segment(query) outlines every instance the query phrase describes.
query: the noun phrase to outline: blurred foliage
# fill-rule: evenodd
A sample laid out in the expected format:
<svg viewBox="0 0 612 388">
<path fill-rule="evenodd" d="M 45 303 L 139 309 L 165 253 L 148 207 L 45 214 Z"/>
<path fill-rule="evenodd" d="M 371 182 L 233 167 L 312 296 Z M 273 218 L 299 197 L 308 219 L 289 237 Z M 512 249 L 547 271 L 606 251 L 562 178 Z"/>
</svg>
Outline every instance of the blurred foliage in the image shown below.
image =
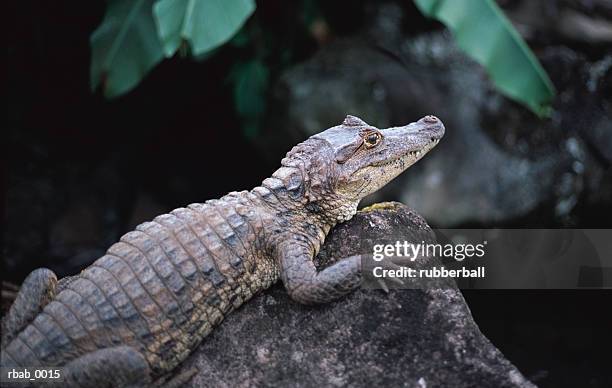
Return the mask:
<svg viewBox="0 0 612 388">
<path fill-rule="evenodd" d="M 297 5 L 297 13 L 290 18 L 287 25 L 299 27 L 285 34 L 279 34 L 274 28 L 256 17 L 244 29 L 245 23 L 254 12 L 256 6 L 253 0 L 110 0 L 103 21 L 91 36 L 92 57 L 91 68 L 91 85 L 93 90 L 100 88 L 108 99 L 130 92 L 162 58 L 177 55 L 188 56 L 197 61 L 205 60 L 215 53 L 217 48 L 227 42 L 241 53 L 229 72 L 228 79 L 232 85 L 235 109 L 242 121 L 244 134 L 249 137 L 256 134 L 266 112 L 266 98 L 272 73 L 287 67 L 294 61 L 293 54 L 294 32 L 298 31 L 303 35 L 309 35 L 320 44 L 325 43 L 329 32 L 319 29 L 312 30 L 312 26 L 320 26 L 324 19 L 318 1 L 302 0 Z M 492 0 L 413 0 L 418 8 L 426 15 L 437 18 L 452 30 L 459 45 L 469 55 L 485 66 L 495 85 L 502 93 L 524 104 L 541 116 L 546 116 L 554 91 L 551 82 L 526 44 Z"/>
<path fill-rule="evenodd" d="M 179 49 L 184 56 L 189 52 L 197 58 L 204 58 L 210 51 L 228 41 L 242 26 L 255 9 L 254 0 L 111 0 L 108 4 L 105 16 L 101 24 L 93 33 L 90 40 L 92 51 L 91 74 L 91 84 L 93 91 L 100 87 L 107 98 L 116 97 L 132 90 L 164 56 L 171 58 Z"/>
<path fill-rule="evenodd" d="M 139 0 L 129 1 L 115 0 L 109 2 L 102 24 L 91 35 L 92 58 L 90 72 L 92 89 L 94 90 L 101 86 L 105 96 L 110 98 L 123 94 L 134 88 L 147 73 L 163 59 L 162 47 L 158 37 L 152 13 L 154 0 Z"/>
<path fill-rule="evenodd" d="M 243 123 L 243 132 L 246 137 L 251 138 L 257 134 L 262 117 L 265 113 L 266 105 L 266 100 L 265 96 L 268 88 L 269 78 L 269 68 L 260 60 L 249 60 L 249 61 L 236 63 L 232 69 L 230 75 L 230 79 L 234 84 L 234 93 L 233 95 L 237 112 L 241 118 Z"/>
<path fill-rule="evenodd" d="M 172 57 L 184 40 L 189 43 L 193 55 L 201 55 L 226 42 L 236 33 L 255 9 L 255 4 L 253 0 L 208 0 L 204 1 L 192 0 L 159 0 L 153 5 L 155 20 L 166 57 Z"/>
<path fill-rule="evenodd" d="M 550 104 L 555 94 L 554 86 L 536 58 L 513 26 L 493 0 L 413 0 L 418 8 L 426 15 L 441 20 L 452 32 L 458 45 L 471 57 L 484 66 L 498 90 L 509 97 L 525 105 L 540 117 L 547 117 L 550 113 Z"/>
</svg>

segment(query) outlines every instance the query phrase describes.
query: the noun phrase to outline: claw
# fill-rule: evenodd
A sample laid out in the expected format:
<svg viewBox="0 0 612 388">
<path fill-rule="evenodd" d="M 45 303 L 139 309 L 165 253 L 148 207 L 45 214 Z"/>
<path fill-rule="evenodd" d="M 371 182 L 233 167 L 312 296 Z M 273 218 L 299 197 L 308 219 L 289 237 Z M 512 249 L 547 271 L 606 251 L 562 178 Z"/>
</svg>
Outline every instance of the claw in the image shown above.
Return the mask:
<svg viewBox="0 0 612 388">
<path fill-rule="evenodd" d="M 383 290 L 388 294 L 389 292 L 389 290 L 384 280 L 380 279 L 377 279 L 377 281 Z"/>
<path fill-rule="evenodd" d="M 386 262 L 385 265 L 386 269 L 393 270 L 397 271 L 402 269 L 402 266 L 399 265 L 395 263 L 391 262 Z"/>
<path fill-rule="evenodd" d="M 388 280 L 394 282 L 398 285 L 400 286 L 404 286 L 405 285 L 404 281 L 398 278 L 390 277 L 392 278 L 388 278 Z"/>
</svg>

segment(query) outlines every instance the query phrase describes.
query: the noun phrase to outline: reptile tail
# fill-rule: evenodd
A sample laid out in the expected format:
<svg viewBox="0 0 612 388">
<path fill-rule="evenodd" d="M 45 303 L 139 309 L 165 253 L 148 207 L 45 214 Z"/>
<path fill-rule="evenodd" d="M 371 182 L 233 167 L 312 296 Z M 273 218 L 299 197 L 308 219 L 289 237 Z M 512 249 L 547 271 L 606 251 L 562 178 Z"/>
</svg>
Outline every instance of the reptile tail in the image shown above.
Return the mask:
<svg viewBox="0 0 612 388">
<path fill-rule="evenodd" d="M 6 368 L 11 368 L 20 366 L 18 362 L 13 359 L 10 355 L 3 350 L 1 350 L 0 357 L 0 366 L 3 368 L 8 367 Z"/>
<path fill-rule="evenodd" d="M 66 305 L 57 301 L 52 301 L 26 326 L 11 339 L 2 344 L 1 367 L 7 367 L 22 366 L 20 367 L 55 366 L 62 365 L 69 361 L 90 350 L 95 350 L 93 343 L 86 348 L 82 343 L 82 339 L 86 339 L 86 333 L 78 324 L 80 317 L 65 310 Z"/>
<path fill-rule="evenodd" d="M 46 348 L 45 344 L 37 338 L 29 338 L 25 339 L 21 334 L 12 340 L 8 344 L 4 344 L 1 351 L 0 364 L 1 367 L 29 367 L 45 365 L 50 365 L 40 359 L 42 355 L 33 353 L 32 347 L 35 347 L 38 351 Z"/>
</svg>

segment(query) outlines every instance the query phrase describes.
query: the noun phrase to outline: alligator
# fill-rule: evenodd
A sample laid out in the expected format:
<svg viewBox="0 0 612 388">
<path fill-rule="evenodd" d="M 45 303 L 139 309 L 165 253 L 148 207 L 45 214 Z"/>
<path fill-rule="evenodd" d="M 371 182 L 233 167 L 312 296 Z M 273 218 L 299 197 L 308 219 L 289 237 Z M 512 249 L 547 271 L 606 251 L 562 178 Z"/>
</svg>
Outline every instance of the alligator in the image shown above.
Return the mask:
<svg viewBox="0 0 612 388">
<path fill-rule="evenodd" d="M 444 124 L 431 115 L 404 126 L 379 129 L 354 116 L 347 116 L 341 124 L 314 135 L 296 146 L 282 159 L 280 168 L 253 190 L 230 193 L 221 198 L 176 209 L 139 225 L 107 250 L 106 254 L 78 274 L 58 280 L 51 270 L 40 267 L 28 276 L 3 322 L 1 357 L 1 367 L 62 367 L 63 386 L 84 387 L 107 387 L 173 386 L 172 372 L 229 313 L 280 279 L 293 300 L 305 304 L 317 304 L 333 301 L 359 287 L 362 280 L 362 258 L 358 255 L 336 260 L 324 268 L 318 268 L 313 261 L 331 228 L 353 216 L 361 199 L 381 188 L 435 147 L 444 134 Z"/>
</svg>

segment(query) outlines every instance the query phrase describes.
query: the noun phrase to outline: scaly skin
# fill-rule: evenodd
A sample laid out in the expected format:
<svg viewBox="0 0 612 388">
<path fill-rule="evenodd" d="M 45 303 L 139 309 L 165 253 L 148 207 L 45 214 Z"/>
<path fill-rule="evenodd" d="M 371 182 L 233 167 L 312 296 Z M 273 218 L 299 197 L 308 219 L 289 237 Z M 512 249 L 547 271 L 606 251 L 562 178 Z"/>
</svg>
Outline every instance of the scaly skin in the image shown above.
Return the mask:
<svg viewBox="0 0 612 388">
<path fill-rule="evenodd" d="M 331 227 L 354 216 L 360 199 L 380 188 L 419 159 L 437 143 L 444 133 L 444 127 L 436 117 L 428 116 L 408 126 L 379 130 L 352 116 L 347 116 L 343 123 L 314 136 L 293 148 L 273 175 L 251 191 L 233 192 L 220 199 L 177 209 L 140 225 L 109 248 L 106 254 L 76 276 L 60 280 L 57 286 L 55 276 L 51 271 L 42 269 L 31 273 L 3 324 L 2 366 L 65 366 L 67 384 L 74 386 L 137 386 L 163 382 L 172 370 L 185 359 L 224 317 L 254 295 L 281 279 L 294 300 L 308 304 L 329 302 L 355 289 L 361 282 L 361 262 L 359 256 L 344 258 L 319 272 L 312 262 Z"/>
</svg>

